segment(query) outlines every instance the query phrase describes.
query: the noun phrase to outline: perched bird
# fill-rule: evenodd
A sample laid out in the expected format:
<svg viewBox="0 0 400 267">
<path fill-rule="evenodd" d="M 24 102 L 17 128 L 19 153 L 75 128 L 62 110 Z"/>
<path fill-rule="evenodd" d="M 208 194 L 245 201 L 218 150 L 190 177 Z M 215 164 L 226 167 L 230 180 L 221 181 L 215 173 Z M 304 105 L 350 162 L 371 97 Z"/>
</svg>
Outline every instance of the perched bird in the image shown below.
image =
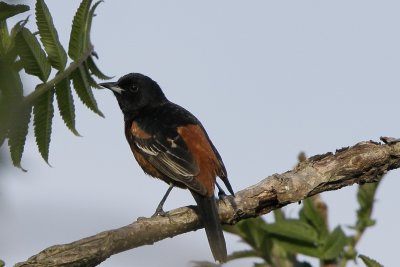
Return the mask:
<svg viewBox="0 0 400 267">
<path fill-rule="evenodd" d="M 213 256 L 216 261 L 225 262 L 227 255 L 226 245 L 218 213 L 216 201 L 214 196 L 215 184 L 223 194 L 221 187 L 215 182 L 218 175 L 230 193 L 235 195 L 228 180 L 226 169 L 218 152 L 212 143 L 200 121 L 188 111 L 180 106 L 169 101 L 166 97 L 157 83 L 147 76 L 137 73 L 130 73 L 120 78 L 117 82 L 101 83 L 100 85 L 113 91 L 124 116 L 126 137 L 135 158 L 145 173 L 162 180 L 170 185 L 165 195 L 158 206 L 155 215 L 164 214 L 162 207 L 167 197 L 174 186 L 189 189 L 197 204 Z"/>
</svg>

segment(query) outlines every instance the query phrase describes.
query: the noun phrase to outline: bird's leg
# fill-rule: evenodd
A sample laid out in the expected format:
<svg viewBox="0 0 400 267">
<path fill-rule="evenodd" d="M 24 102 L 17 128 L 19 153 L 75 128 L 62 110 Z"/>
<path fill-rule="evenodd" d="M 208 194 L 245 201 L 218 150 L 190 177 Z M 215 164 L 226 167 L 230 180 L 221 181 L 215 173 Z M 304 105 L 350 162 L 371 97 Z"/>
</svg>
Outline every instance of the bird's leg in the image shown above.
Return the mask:
<svg viewBox="0 0 400 267">
<path fill-rule="evenodd" d="M 170 185 L 168 189 L 158 205 L 155 212 L 152 216 L 153 217 L 160 215 L 161 216 L 166 216 L 166 212 L 163 210 L 163 206 L 166 200 L 174 186 L 175 185 L 171 184 Z"/>
<path fill-rule="evenodd" d="M 218 189 L 218 195 L 219 199 L 221 199 L 226 196 L 227 196 L 225 192 L 217 182 L 216 181 L 216 185 Z"/>
<path fill-rule="evenodd" d="M 218 183 L 216 181 L 216 185 L 218 189 L 218 195 L 219 199 L 223 201 L 226 205 L 225 199 L 233 208 L 234 212 L 233 219 L 231 222 L 232 224 L 236 222 L 243 216 L 244 212 L 240 209 L 237 206 L 234 200 L 235 195 L 230 196 L 232 197 L 228 197 L 224 191 Z"/>
</svg>

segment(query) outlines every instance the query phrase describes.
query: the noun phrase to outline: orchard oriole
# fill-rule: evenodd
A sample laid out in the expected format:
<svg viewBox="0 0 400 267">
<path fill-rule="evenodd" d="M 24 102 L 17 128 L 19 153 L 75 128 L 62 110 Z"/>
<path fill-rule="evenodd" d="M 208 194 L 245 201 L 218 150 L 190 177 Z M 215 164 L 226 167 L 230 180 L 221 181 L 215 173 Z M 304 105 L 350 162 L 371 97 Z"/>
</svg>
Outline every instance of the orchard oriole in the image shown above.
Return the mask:
<svg viewBox="0 0 400 267">
<path fill-rule="evenodd" d="M 215 184 L 223 192 L 221 188 L 216 182 L 216 176 L 220 177 L 230 193 L 235 195 L 229 182 L 224 164 L 219 154 L 199 120 L 188 111 L 180 106 L 169 101 L 166 97 L 157 83 L 147 76 L 137 73 L 131 73 L 122 77 L 116 82 L 101 83 L 101 86 L 112 90 L 124 115 L 126 137 L 135 158 L 145 173 L 167 182 L 170 186 L 157 208 L 156 214 L 163 214 L 162 207 L 173 186 L 189 189 L 198 206 L 200 217 L 204 225 L 212 253 L 216 261 L 225 262 L 227 255 L 226 246 L 218 213 L 217 204 L 214 195 Z"/>
</svg>

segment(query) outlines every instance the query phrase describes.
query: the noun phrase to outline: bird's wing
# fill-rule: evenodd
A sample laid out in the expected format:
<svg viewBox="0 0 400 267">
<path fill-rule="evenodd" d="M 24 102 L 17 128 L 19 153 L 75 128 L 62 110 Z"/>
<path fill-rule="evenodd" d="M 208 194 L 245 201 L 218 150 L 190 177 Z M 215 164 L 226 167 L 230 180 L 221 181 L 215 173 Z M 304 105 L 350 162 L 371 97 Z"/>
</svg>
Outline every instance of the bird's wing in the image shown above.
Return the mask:
<svg viewBox="0 0 400 267">
<path fill-rule="evenodd" d="M 146 138 L 134 138 L 134 143 L 148 161 L 159 171 L 170 178 L 185 185 L 189 188 L 202 195 L 206 195 L 206 188 L 195 178 L 199 172 L 199 168 L 197 164 L 180 135 L 177 134 L 171 137 L 167 137 L 162 135 L 156 135 Z"/>
<path fill-rule="evenodd" d="M 234 196 L 234 192 L 231 185 L 230 186 L 230 181 L 229 183 L 227 172 L 221 157 L 214 145 L 213 145 L 211 141 L 209 141 L 216 156 L 218 163 L 219 166 L 217 174 L 224 183 L 229 192 Z"/>
</svg>

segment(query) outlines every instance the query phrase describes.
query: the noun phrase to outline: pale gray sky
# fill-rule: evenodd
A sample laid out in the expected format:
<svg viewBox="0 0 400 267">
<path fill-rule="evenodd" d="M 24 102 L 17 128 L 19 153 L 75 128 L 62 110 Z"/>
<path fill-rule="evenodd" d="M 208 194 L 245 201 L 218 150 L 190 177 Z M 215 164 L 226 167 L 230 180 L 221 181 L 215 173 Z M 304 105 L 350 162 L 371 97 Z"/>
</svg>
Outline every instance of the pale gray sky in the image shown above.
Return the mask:
<svg viewBox="0 0 400 267">
<path fill-rule="evenodd" d="M 168 98 L 192 111 L 203 123 L 223 158 L 234 190 L 240 190 L 271 174 L 285 171 L 292 168 L 300 151 L 305 151 L 309 156 L 327 152 L 365 140 L 378 140 L 380 136 L 400 136 L 400 128 L 398 120 L 400 88 L 400 22 L 398 1 L 210 1 L 114 1 L 101 3 L 93 23 L 92 39 L 100 58 L 98 64 L 105 73 L 118 77 L 129 72 L 140 72 L 150 76 L 160 84 Z M 69 242 L 109 229 L 128 224 L 140 216 L 150 216 L 167 188 L 166 184 L 147 177 L 136 164 L 125 140 L 122 115 L 112 94 L 104 89 L 93 92 L 106 118 L 102 119 L 89 111 L 76 99 L 77 129 L 84 137 L 77 138 L 67 131 L 58 114 L 55 118 L 50 155 L 51 168 L 39 157 L 32 134 L 28 139 L 23 161 L 27 174 L 10 166 L 2 173 L 0 192 L 0 257 L 10 265 L 29 257 L 50 245 Z M 360 243 L 359 251 L 390 267 L 398 264 L 397 247 L 400 236 L 398 228 L 399 216 L 394 204 L 400 186 L 399 171 L 392 171 L 386 178 L 379 189 L 374 217 L 378 219 L 377 226 L 369 230 Z M 189 266 L 191 260 L 212 260 L 204 231 L 197 231 L 114 256 L 100 266 Z M 355 186 L 321 195 L 329 205 L 331 228 L 340 223 L 345 226 L 355 222 Z M 47 1 L 63 44 L 67 47 L 71 20 L 80 1 Z M 166 210 L 194 203 L 188 191 L 175 189 L 166 204 Z M 229 252 L 245 248 L 236 237 L 226 234 Z M 291 216 L 297 215 L 298 206 L 294 204 L 284 209 Z M 251 266 L 251 261 L 230 263 L 225 266 Z"/>
</svg>

